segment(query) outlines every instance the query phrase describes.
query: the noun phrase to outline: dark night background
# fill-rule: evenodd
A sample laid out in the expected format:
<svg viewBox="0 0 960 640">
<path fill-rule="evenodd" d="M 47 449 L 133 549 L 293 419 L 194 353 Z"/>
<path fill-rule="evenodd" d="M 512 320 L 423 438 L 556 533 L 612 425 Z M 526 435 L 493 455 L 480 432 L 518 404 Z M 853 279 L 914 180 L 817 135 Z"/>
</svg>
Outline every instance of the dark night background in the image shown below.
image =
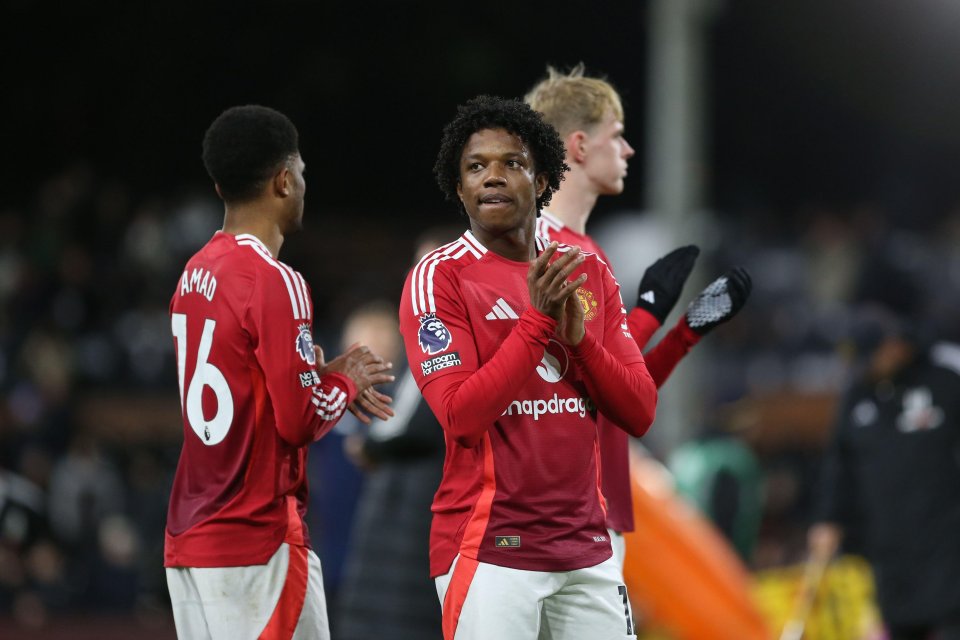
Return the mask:
<svg viewBox="0 0 960 640">
<path fill-rule="evenodd" d="M 0 473 L 16 473 L 52 493 L 57 466 L 79 450 L 113 471 L 128 527 L 142 552 L 139 562 L 78 563 L 103 551 L 95 540 L 65 536 L 42 525 L 31 539 L 0 549 L 0 637 L 16 626 L 39 629 L 60 614 L 105 610 L 155 612 L 170 631 L 157 546 L 180 430 L 166 306 L 183 262 L 205 241 L 221 212 L 199 157 L 203 131 L 222 110 L 234 104 L 263 103 L 285 112 L 299 127 L 307 181 L 305 232 L 285 243 L 281 258 L 303 272 L 314 289 L 318 342 L 335 350 L 339 325 L 348 310 L 373 297 L 397 299 L 417 235 L 430 225 L 465 223 L 442 197 L 431 174 L 441 132 L 458 104 L 480 93 L 521 97 L 551 64 L 565 69 L 583 60 L 589 73 L 607 76 L 625 99 L 627 137 L 636 150 L 622 197 L 600 199 L 591 225 L 644 207 L 650 6 L 642 1 L 469 3 L 386 0 L 378 2 L 51 2 L 0 0 Z M 735 259 L 755 271 L 755 293 L 743 316 L 720 331 L 693 368 L 715 381 L 699 400 L 707 405 L 815 394 L 827 413 L 843 378 L 834 351 L 838 320 L 879 267 L 921 274 L 918 307 L 953 321 L 960 289 L 960 118 L 960 7 L 948 0 L 700 0 L 715 11 L 705 26 L 705 205 L 716 217 L 715 236 L 701 261 L 713 270 Z M 812 426 L 802 420 L 785 440 L 752 442 L 768 472 L 789 475 L 802 488 L 821 448 L 825 419 Z M 791 505 L 772 515 L 776 553 L 754 559 L 753 568 L 795 562 L 788 549 L 802 528 L 807 495 L 801 489 Z M 28 543 L 48 552 L 38 560 L 27 553 Z"/>
<path fill-rule="evenodd" d="M 583 60 L 593 73 L 606 73 L 623 93 L 633 146 L 642 149 L 647 47 L 645 3 L 614 1 L 592 4 L 565 1 L 483 5 L 432 2 L 118 3 L 83 2 L 57 6 L 27 1 L 4 3 L 0 34 L 4 48 L 4 192 L 21 200 L 45 173 L 81 158 L 147 192 L 206 183 L 197 152 L 203 129 L 220 110 L 235 103 L 263 102 L 287 112 L 299 126 L 311 174 L 311 210 L 322 212 L 350 211 L 381 219 L 438 219 L 445 213 L 429 174 L 440 130 L 458 103 L 481 92 L 518 97 L 543 73 L 545 62 L 565 67 Z M 873 199 L 925 218 L 957 196 L 950 170 L 957 162 L 960 131 L 953 109 L 960 92 L 960 73 L 955 64 L 960 13 L 948 2 L 845 1 L 781 2 L 744 1 L 720 2 L 708 48 L 711 204 L 731 216 L 738 206 L 773 203 L 788 209 L 815 199 Z M 638 155 L 624 200 L 640 202 L 642 166 Z"/>
</svg>

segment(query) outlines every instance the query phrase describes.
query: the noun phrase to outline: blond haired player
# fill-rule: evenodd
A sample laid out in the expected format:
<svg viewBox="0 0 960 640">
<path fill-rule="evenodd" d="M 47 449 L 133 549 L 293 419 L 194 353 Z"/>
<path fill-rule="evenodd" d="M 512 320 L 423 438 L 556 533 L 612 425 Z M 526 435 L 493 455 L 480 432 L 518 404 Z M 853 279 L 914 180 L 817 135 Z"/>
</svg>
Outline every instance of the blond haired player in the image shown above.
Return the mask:
<svg viewBox="0 0 960 640">
<path fill-rule="evenodd" d="M 624 136 L 624 112 L 619 94 L 606 79 L 586 76 L 582 62 L 565 74 L 548 66 L 547 77 L 535 85 L 524 98 L 526 102 L 558 130 L 565 148 L 565 161 L 570 169 L 562 186 L 539 218 L 537 232 L 544 238 L 576 246 L 601 256 L 608 266 L 612 266 L 601 248 L 586 232 L 587 222 L 599 196 L 622 194 L 629 159 L 636 153 Z M 734 316 L 745 303 L 751 288 L 750 276 L 744 268 L 735 267 L 713 282 L 692 301 L 679 321 L 645 357 L 648 369 L 657 387 L 662 386 L 676 365 L 706 333 Z M 636 304 L 627 317 L 630 331 L 641 350 L 662 324 L 677 301 L 700 249 L 690 245 L 675 250 L 658 260 L 647 269 L 640 284 Z M 627 434 L 600 415 L 600 431 L 603 494 L 607 502 L 607 520 L 616 556 L 622 566 L 624 545 L 621 533 L 634 530 L 629 473 Z"/>
</svg>

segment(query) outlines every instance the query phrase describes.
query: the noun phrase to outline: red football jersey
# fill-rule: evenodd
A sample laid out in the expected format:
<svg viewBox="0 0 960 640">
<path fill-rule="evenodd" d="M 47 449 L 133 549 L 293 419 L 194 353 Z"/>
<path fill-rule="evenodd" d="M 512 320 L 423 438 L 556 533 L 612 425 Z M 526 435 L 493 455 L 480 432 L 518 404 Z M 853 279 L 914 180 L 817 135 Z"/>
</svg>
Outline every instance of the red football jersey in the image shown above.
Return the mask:
<svg viewBox="0 0 960 640">
<path fill-rule="evenodd" d="M 634 531 L 634 524 L 629 464 L 629 443 L 627 434 L 601 415 L 598 421 L 600 425 L 600 446 L 602 465 L 602 489 L 607 502 L 607 526 L 615 531 L 624 532 Z M 700 338 L 690 329 L 683 318 L 645 357 L 647 366 L 658 388 L 663 384 L 678 362 Z M 579 247 L 583 250 L 597 253 L 612 271 L 613 267 L 602 250 L 589 235 L 579 233 L 573 230 L 547 211 L 543 211 L 537 221 L 537 235 L 545 239 Z M 653 315 L 640 308 L 634 308 L 628 315 L 630 330 L 638 346 L 642 350 L 660 325 Z"/>
<path fill-rule="evenodd" d="M 218 233 L 188 262 L 169 307 L 177 361 L 184 429 L 184 441 L 171 493 L 165 536 L 165 566 L 213 567 L 264 564 L 282 543 L 310 545 L 303 517 L 307 504 L 306 446 L 330 430 L 357 393 L 352 380 L 340 374 L 318 375 L 311 332 L 312 306 L 309 288 L 299 273 L 271 256 L 266 246 L 253 235 Z"/>
<path fill-rule="evenodd" d="M 587 251 L 597 254 L 607 265 L 612 270 L 612 265 L 600 246 L 588 235 L 579 233 L 564 224 L 560 219 L 543 209 L 541 215 L 537 220 L 536 234 L 548 241 L 555 241 L 572 246 L 579 246 L 583 251 Z"/>
<path fill-rule="evenodd" d="M 401 303 L 400 323 L 411 368 L 425 397 L 444 428 L 447 448 L 442 481 L 434 499 L 431 538 L 431 576 L 447 573 L 456 553 L 484 562 L 526 570 L 563 571 L 595 565 L 611 556 L 600 489 L 596 416 L 597 407 L 639 436 L 652 423 L 657 393 L 628 329 L 617 283 L 602 261 L 590 253 L 570 280 L 585 272 L 589 279 L 575 292 L 585 311 L 586 336 L 576 348 L 563 345 L 555 337 L 556 321 L 531 307 L 526 280 L 529 263 L 512 261 L 489 251 L 468 231 L 459 239 L 425 256 L 408 275 Z"/>
</svg>

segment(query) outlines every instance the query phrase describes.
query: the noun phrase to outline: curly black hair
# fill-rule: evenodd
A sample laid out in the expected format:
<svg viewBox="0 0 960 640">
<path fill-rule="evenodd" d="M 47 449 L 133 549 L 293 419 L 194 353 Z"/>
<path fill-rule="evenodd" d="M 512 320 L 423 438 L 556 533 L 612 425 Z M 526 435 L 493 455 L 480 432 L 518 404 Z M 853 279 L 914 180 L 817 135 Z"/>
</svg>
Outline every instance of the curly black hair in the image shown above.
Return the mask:
<svg viewBox="0 0 960 640">
<path fill-rule="evenodd" d="M 283 114 L 271 108 L 258 105 L 233 106 L 220 114 L 206 131 L 202 146 L 202 156 L 207 172 L 219 188 L 221 196 L 227 203 L 249 201 L 258 195 L 265 181 L 293 156 L 299 153 L 298 131 L 291 121 Z"/>
<path fill-rule="evenodd" d="M 475 132 L 485 129 L 503 129 L 520 138 L 529 148 L 532 154 L 535 173 L 547 173 L 548 186 L 537 200 L 537 213 L 549 203 L 554 192 L 558 190 L 566 172 L 570 168 L 564 163 L 565 152 L 563 144 L 555 128 L 543 120 L 540 114 L 521 101 L 491 96 L 478 96 L 459 106 L 456 117 L 444 128 L 439 152 L 434 167 L 434 175 L 446 199 L 457 203 L 462 214 L 466 212 L 457 194 L 457 186 L 460 181 L 460 163 L 463 150 L 468 140 Z"/>
</svg>

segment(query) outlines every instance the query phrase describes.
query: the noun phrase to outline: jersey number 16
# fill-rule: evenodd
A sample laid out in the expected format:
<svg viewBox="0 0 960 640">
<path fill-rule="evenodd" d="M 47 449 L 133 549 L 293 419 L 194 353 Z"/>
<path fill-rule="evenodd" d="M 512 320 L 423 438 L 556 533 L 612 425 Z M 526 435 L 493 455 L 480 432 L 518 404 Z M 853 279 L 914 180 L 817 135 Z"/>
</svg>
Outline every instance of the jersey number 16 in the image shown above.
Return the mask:
<svg viewBox="0 0 960 640">
<path fill-rule="evenodd" d="M 177 344 L 177 359 L 179 384 L 182 410 L 187 422 L 203 443 L 210 446 L 218 444 L 225 438 L 233 421 L 234 409 L 232 394 L 225 376 L 216 366 L 208 361 L 212 345 L 216 322 L 212 319 L 205 319 L 197 354 L 196 366 L 191 380 L 186 385 L 187 325 L 187 315 L 174 312 L 172 316 L 172 332 Z M 216 396 L 216 413 L 208 420 L 204 415 L 202 400 L 204 387 L 209 387 Z M 184 397 L 185 386 L 187 390 Z"/>
</svg>

